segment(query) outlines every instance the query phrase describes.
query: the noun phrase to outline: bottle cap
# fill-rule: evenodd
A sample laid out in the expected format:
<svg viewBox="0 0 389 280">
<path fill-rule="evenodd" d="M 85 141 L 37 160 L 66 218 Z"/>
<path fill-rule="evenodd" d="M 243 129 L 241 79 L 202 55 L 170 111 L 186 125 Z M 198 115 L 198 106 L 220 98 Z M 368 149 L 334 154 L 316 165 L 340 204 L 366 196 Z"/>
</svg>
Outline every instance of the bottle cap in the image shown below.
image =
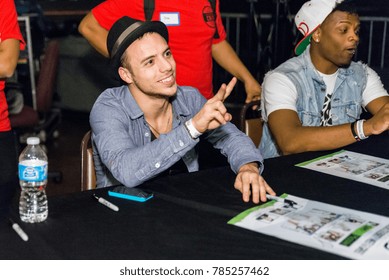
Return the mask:
<svg viewBox="0 0 389 280">
<path fill-rule="evenodd" d="M 40 139 L 37 137 L 28 137 L 27 140 L 27 144 L 30 145 L 38 145 L 40 143 Z"/>
</svg>

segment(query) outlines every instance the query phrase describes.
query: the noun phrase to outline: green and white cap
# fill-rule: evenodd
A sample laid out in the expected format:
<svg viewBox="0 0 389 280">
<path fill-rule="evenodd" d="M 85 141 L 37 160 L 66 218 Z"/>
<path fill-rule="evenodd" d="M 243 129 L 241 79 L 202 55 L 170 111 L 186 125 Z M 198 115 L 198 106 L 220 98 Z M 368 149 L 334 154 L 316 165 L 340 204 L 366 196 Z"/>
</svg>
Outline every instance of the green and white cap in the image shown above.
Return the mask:
<svg viewBox="0 0 389 280">
<path fill-rule="evenodd" d="M 297 28 L 305 37 L 296 45 L 295 50 L 296 55 L 303 53 L 307 46 L 310 44 L 310 40 L 313 33 L 320 25 L 333 10 L 337 4 L 343 2 L 343 0 L 312 0 L 304 3 L 303 5 L 297 13 L 294 20 Z"/>
</svg>

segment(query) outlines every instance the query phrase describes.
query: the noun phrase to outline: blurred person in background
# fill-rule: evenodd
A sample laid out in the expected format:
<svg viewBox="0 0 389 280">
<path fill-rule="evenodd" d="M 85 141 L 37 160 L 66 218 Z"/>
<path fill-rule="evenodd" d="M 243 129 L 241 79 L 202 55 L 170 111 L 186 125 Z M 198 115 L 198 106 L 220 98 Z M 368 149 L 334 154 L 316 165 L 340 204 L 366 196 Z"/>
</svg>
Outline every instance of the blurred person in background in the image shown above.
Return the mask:
<svg viewBox="0 0 389 280">
<path fill-rule="evenodd" d="M 18 23 L 15 5 L 13 0 L 1 0 L 0 3 L 0 176 L 0 216 L 7 212 L 10 202 L 18 187 L 18 177 L 17 172 L 18 154 L 15 135 L 13 133 L 8 115 L 8 107 L 4 90 L 6 79 L 13 75 L 17 65 L 20 49 L 24 49 L 25 45 Z"/>
</svg>

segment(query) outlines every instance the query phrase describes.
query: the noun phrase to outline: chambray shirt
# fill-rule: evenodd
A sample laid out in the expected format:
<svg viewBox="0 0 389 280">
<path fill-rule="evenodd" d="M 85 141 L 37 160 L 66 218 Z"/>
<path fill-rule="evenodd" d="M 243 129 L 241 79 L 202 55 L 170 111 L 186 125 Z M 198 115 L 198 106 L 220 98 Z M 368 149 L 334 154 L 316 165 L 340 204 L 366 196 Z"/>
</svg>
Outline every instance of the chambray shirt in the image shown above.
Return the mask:
<svg viewBox="0 0 389 280">
<path fill-rule="evenodd" d="M 169 133 L 160 135 L 158 139 L 151 141 L 151 131 L 145 120 L 144 115 L 129 90 L 127 86 L 106 89 L 97 99 L 91 111 L 90 118 L 96 175 L 97 187 L 105 187 L 120 183 L 128 187 L 134 187 L 156 176 L 170 167 L 182 158 L 190 173 L 199 170 L 198 157 L 195 146 L 200 139 L 192 139 L 183 123 L 195 115 L 205 104 L 206 100 L 197 90 L 191 87 L 178 87 L 176 96 L 172 98 L 173 114 L 173 128 Z M 204 134 L 205 139 L 209 141 L 227 157 L 232 169 L 236 174 L 242 165 L 252 162 L 258 162 L 263 170 L 262 165 L 263 158 L 251 139 L 230 123 L 226 124 Z"/>
</svg>

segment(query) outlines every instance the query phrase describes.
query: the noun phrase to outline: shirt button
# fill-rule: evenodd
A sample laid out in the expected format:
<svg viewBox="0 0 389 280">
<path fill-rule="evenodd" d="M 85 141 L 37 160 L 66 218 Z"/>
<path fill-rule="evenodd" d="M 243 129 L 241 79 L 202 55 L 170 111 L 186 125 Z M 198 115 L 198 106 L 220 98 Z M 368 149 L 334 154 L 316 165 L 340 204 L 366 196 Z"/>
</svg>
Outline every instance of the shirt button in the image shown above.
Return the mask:
<svg viewBox="0 0 389 280">
<path fill-rule="evenodd" d="M 160 167 L 160 163 L 158 162 L 155 164 L 155 168 L 159 168 Z"/>
<path fill-rule="evenodd" d="M 184 146 L 184 144 L 182 140 L 179 140 L 179 146 L 182 147 Z"/>
<path fill-rule="evenodd" d="M 149 137 L 149 133 L 147 131 L 145 134 L 146 137 Z"/>
</svg>

